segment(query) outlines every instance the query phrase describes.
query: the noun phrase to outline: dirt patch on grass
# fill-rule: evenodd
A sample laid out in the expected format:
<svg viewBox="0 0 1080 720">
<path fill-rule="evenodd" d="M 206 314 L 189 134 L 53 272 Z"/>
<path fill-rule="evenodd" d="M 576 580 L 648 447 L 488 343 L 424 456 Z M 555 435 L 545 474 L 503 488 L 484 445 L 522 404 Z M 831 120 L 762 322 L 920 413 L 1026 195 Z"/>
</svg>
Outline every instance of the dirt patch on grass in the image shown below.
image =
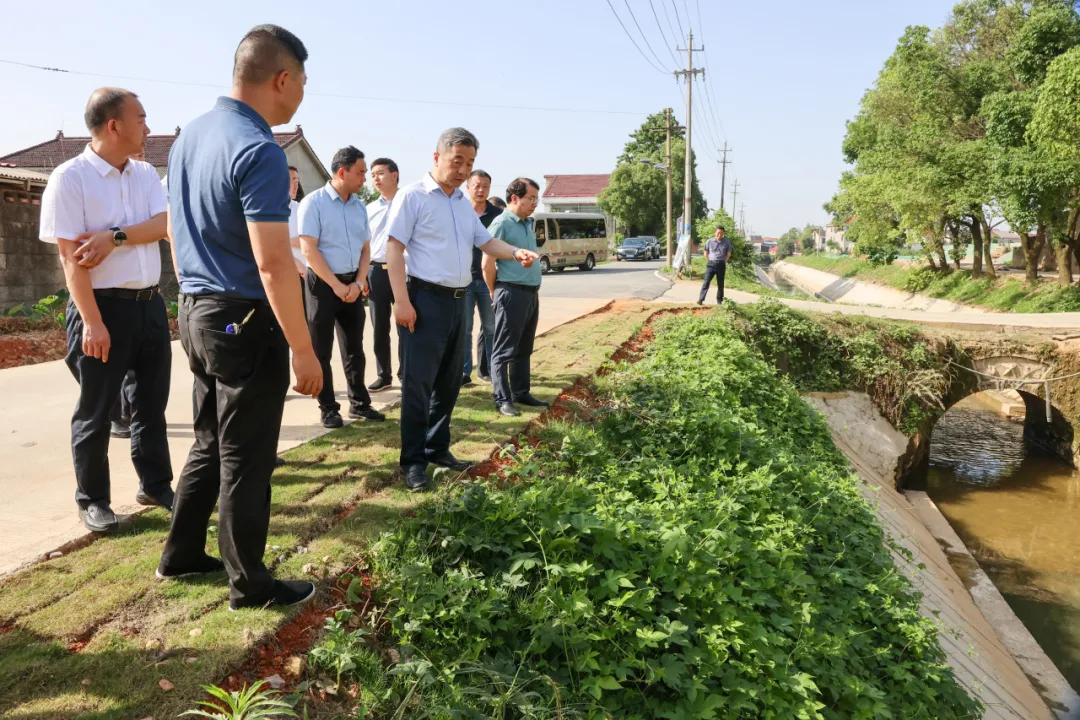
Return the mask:
<svg viewBox="0 0 1080 720">
<path fill-rule="evenodd" d="M 67 351 L 67 331 L 57 326 L 54 322 L 42 323 L 26 318 L 0 318 L 0 369 L 31 365 L 63 359 Z M 170 318 L 169 322 L 172 341 L 178 339 L 179 333 L 176 318 Z"/>
</svg>

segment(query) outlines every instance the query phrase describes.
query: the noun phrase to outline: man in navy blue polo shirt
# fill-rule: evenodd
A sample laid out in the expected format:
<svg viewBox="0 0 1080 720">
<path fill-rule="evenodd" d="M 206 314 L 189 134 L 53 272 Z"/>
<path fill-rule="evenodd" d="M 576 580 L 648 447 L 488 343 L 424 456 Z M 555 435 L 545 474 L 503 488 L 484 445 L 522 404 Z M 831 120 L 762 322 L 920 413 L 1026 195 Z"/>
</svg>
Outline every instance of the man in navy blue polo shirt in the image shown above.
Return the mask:
<svg viewBox="0 0 1080 720">
<path fill-rule="evenodd" d="M 219 503 L 219 547 L 230 582 L 230 608 L 292 605 L 312 598 L 316 588 L 307 581 L 275 581 L 262 561 L 269 525 L 272 474 L 285 397 L 289 382 L 289 347 L 298 393 L 316 397 L 322 388 L 322 372 L 307 331 L 298 277 L 289 246 L 289 174 L 285 154 L 275 142 L 270 127 L 289 122 L 304 96 L 306 49 L 297 37 L 276 25 L 259 25 L 244 37 L 235 53 L 232 93 L 219 99 L 213 109 L 188 125 L 174 144 L 169 157 L 169 226 L 183 297 L 179 313 L 181 340 L 194 376 L 194 443 L 178 483 L 172 524 L 157 573 L 161 578 L 175 578 L 215 571 L 223 564 L 204 553 L 208 525 L 215 503 Z"/>
</svg>

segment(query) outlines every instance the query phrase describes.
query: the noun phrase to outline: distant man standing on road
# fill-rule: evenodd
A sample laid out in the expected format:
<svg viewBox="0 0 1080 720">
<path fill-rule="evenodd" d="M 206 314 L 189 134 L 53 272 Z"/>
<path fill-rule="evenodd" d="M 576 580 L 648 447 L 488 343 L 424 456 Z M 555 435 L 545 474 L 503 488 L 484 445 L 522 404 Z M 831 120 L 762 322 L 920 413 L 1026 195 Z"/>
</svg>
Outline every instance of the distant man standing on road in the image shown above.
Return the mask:
<svg viewBox="0 0 1080 720">
<path fill-rule="evenodd" d="M 705 276 L 697 305 L 703 304 L 713 277 L 717 277 L 717 304 L 721 304 L 724 300 L 724 286 L 727 263 L 730 257 L 732 249 L 730 241 L 725 237 L 725 229 L 722 225 L 716 229 L 715 237 L 707 242 L 705 248 L 705 253 L 707 264 Z"/>
<path fill-rule="evenodd" d="M 471 278 L 472 247 L 501 259 L 514 259 L 528 268 L 539 256 L 492 238 L 460 189 L 472 169 L 478 149 L 477 137 L 463 128 L 452 128 L 441 134 L 434 151 L 434 168 L 420 181 L 402 189 L 395 198 L 390 211 L 387 256 L 389 274 L 395 300 L 395 315 L 399 328 L 399 342 L 404 343 L 401 419 L 401 463 L 407 488 L 417 492 L 427 488 L 426 468 L 429 462 L 458 471 L 467 470 L 472 464 L 455 458 L 450 451 L 450 420 L 460 390 L 464 351 L 465 297 Z"/>
<path fill-rule="evenodd" d="M 376 380 L 367 387 L 371 391 L 378 391 L 392 385 L 391 348 L 391 312 L 394 300 L 386 264 L 389 209 L 399 187 L 399 169 L 396 163 L 388 158 L 378 158 L 371 165 L 372 183 L 381 196 L 367 205 L 371 236 L 371 264 L 368 276 L 369 296 L 369 310 L 372 327 L 377 374 Z M 398 378 L 401 378 L 401 344 L 398 348 Z"/>
<path fill-rule="evenodd" d="M 479 377 L 483 380 L 490 379 L 490 367 L 493 348 L 494 324 L 494 312 L 488 287 L 484 280 L 482 266 L 483 253 L 477 248 L 473 248 L 471 269 L 472 278 L 466 294 L 465 345 L 465 358 L 461 382 L 463 386 L 470 384 L 473 364 L 472 335 L 475 314 L 474 306 L 479 313 L 482 325 L 476 343 L 476 353 Z M 473 207 L 485 228 L 489 228 L 492 223 L 502 212 L 498 207 L 487 199 L 491 184 L 491 176 L 483 170 L 473 170 L 467 181 L 467 188 Z"/>
<path fill-rule="evenodd" d="M 153 166 L 130 158 L 142 151 L 148 131 L 144 108 L 135 93 L 117 88 L 100 88 L 91 95 L 83 115 L 92 140 L 79 155 L 54 169 L 42 197 L 39 238 L 44 242 L 57 244 L 70 295 L 66 318 L 68 343 L 66 363 L 79 384 L 79 395 L 70 426 L 80 519 L 89 531 L 112 532 L 120 528 L 112 509 L 109 459 L 110 416 L 129 371 L 133 371 L 131 433 L 132 460 L 141 483 L 136 502 L 172 509 L 174 498 L 165 417 L 171 373 L 171 350 L 167 311 L 158 286 L 161 270 L 159 243 L 166 233 L 166 198 Z"/>
<path fill-rule="evenodd" d="M 365 317 L 361 296 L 368 294 L 367 279 L 371 252 L 369 222 L 366 206 L 356 194 L 366 182 L 367 165 L 362 152 L 352 145 L 338 150 L 332 161 L 332 178 L 326 185 L 306 196 L 299 207 L 301 243 L 310 272 L 305 276 L 307 318 L 313 346 L 322 365 L 323 387 L 318 399 L 323 427 L 336 428 L 343 426 L 339 405 L 334 394 L 331 360 L 335 328 L 347 383 L 350 418 L 382 422 L 386 417 L 372 408 L 370 395 L 364 383 L 365 359 L 363 340 Z"/>
<path fill-rule="evenodd" d="M 488 256 L 483 261 L 485 280 L 494 298 L 495 324 L 492 369 L 493 390 L 496 407 L 501 414 L 514 417 L 520 415 L 514 404 L 545 408 L 550 404 L 531 395 L 531 360 L 539 312 L 538 293 L 543 272 L 538 264 L 529 267 Z M 535 254 L 538 248 L 532 217 L 539 200 L 539 185 L 529 178 L 518 178 L 508 186 L 506 194 L 508 206 L 492 224 L 490 230 L 494 238 Z"/>
<path fill-rule="evenodd" d="M 179 315 L 180 334 L 194 377 L 194 442 L 179 481 L 172 523 L 157 572 L 159 578 L 178 578 L 217 571 L 224 565 L 230 580 L 230 609 L 293 605 L 311 599 L 316 589 L 309 581 L 276 581 L 263 562 L 271 508 L 271 481 L 289 376 L 290 346 L 297 393 L 316 397 L 322 389 L 322 373 L 305 322 L 298 275 L 289 246 L 289 173 L 285 153 L 275 141 L 270 128 L 290 121 L 304 97 L 306 48 L 295 35 L 276 25 L 258 25 L 246 34 L 235 51 L 232 92 L 186 127 L 172 147 L 169 160 L 169 229 L 183 297 Z M 208 524 L 216 503 L 219 507 L 218 544 L 224 562 L 205 554 Z"/>
</svg>

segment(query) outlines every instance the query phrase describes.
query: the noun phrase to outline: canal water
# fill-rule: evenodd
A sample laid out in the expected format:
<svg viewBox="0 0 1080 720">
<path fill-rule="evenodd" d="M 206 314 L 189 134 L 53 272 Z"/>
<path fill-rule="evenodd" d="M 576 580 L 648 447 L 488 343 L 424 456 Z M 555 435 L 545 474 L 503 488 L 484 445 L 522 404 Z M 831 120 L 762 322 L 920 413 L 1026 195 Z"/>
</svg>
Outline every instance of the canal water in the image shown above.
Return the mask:
<svg viewBox="0 0 1080 720">
<path fill-rule="evenodd" d="M 949 410 L 936 427 L 931 442 L 928 493 L 1028 630 L 1073 687 L 1080 688 L 1080 473 L 1059 460 L 1024 451 L 1023 422 L 1004 418 L 983 395 L 969 397 Z"/>
</svg>

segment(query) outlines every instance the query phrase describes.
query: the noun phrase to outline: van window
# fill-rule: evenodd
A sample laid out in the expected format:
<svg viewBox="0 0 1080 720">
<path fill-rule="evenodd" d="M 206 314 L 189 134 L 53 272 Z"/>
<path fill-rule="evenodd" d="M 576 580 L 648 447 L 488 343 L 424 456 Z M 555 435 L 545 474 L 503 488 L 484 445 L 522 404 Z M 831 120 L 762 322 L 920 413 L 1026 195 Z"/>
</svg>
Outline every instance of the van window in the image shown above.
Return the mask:
<svg viewBox="0 0 1080 720">
<path fill-rule="evenodd" d="M 605 238 L 607 234 L 604 219 L 590 219 L 568 218 L 557 220 L 561 239 Z"/>
<path fill-rule="evenodd" d="M 545 242 L 547 238 L 546 223 L 546 219 L 537 219 L 534 224 L 534 233 L 538 246 L 542 246 Z"/>
</svg>

